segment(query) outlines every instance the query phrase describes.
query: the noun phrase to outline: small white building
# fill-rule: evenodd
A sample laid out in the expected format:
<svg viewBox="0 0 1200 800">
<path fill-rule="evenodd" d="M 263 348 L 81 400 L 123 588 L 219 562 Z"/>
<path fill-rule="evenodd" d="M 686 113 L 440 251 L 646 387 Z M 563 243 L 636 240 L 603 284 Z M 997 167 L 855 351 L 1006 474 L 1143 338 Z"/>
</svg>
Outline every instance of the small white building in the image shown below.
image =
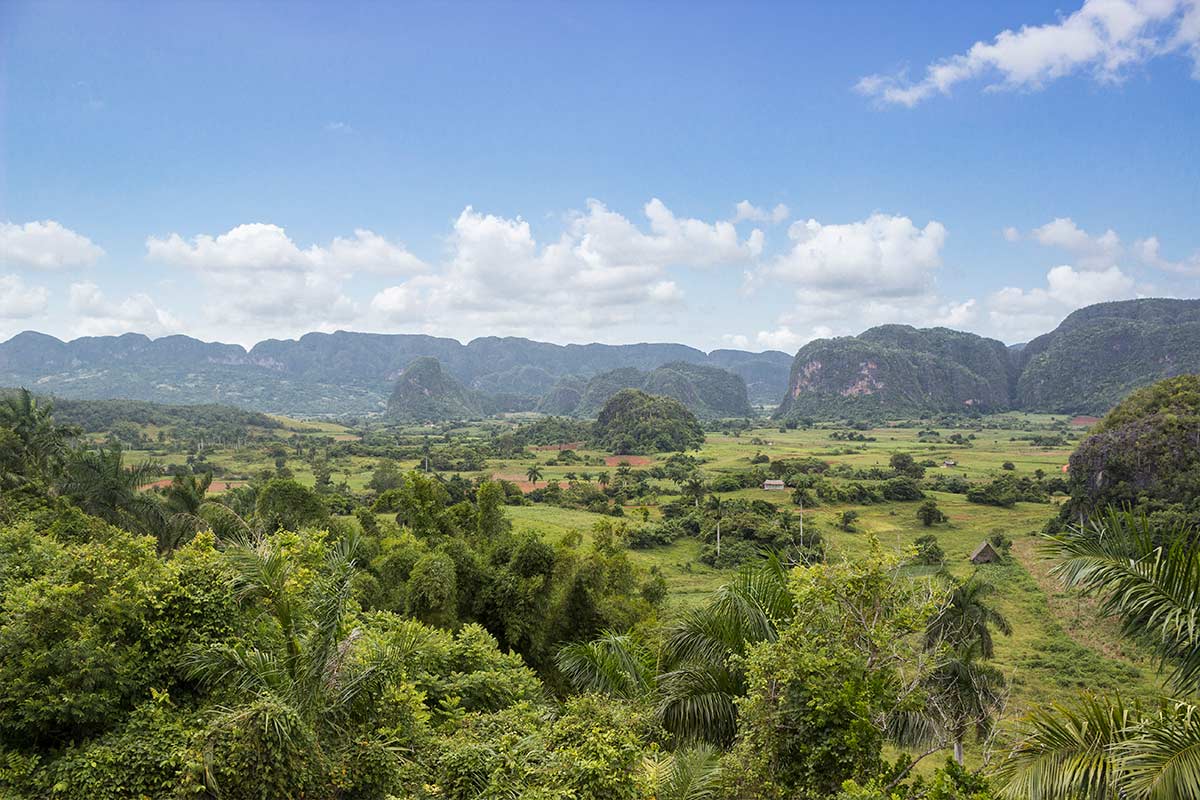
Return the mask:
<svg viewBox="0 0 1200 800">
<path fill-rule="evenodd" d="M 783 480 L 773 479 L 766 479 L 762 485 L 762 489 L 766 491 L 783 491 L 787 488 L 785 483 Z"/>
</svg>

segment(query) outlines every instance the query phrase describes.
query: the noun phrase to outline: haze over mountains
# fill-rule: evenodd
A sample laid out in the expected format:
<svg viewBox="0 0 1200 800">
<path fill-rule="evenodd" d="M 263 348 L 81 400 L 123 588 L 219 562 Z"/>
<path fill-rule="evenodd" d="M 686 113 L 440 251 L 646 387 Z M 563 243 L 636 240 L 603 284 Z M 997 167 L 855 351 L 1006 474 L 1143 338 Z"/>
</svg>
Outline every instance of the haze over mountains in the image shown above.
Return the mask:
<svg viewBox="0 0 1200 800">
<path fill-rule="evenodd" d="M 950 329 L 884 325 L 855 336 L 812 341 L 796 354 L 718 350 L 710 353 L 673 343 L 560 345 L 515 338 L 484 337 L 464 345 L 452 339 L 406 334 L 310 333 L 297 340 L 266 340 L 249 349 L 176 335 L 153 340 L 139 334 L 62 340 L 29 331 L 0 344 L 0 385 L 30 387 L 41 393 L 78 398 L 125 398 L 174 403 L 224 403 L 255 410 L 301 415 L 380 413 L 425 418 L 431 413 L 485 414 L 518 409 L 589 417 L 617 390 L 630 387 L 673 396 L 704 416 L 740 416 L 750 411 L 746 404 L 779 405 L 777 416 L 827 416 L 866 413 L 916 414 L 955 411 L 1029 410 L 1062 413 L 1101 413 L 1136 387 L 1177 374 L 1200 371 L 1200 300 L 1147 299 L 1094 305 L 1072 313 L 1054 330 L 1020 347 Z M 421 414 L 408 414 L 396 394 L 429 400 Z M 396 382 L 416 364 L 407 390 Z"/>
</svg>

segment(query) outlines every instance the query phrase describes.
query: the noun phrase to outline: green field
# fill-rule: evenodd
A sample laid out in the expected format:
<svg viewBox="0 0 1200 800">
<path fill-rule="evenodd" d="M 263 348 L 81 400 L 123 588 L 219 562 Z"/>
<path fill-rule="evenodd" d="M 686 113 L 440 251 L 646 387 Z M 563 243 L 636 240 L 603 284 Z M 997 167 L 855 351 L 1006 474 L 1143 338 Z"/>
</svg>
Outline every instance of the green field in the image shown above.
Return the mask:
<svg viewBox="0 0 1200 800">
<path fill-rule="evenodd" d="M 1125 694 L 1151 695 L 1157 687 L 1154 665 L 1087 601 L 1064 593 L 1050 575 L 1034 536 L 1055 512 L 1053 503 L 1020 503 L 1009 509 L 970 503 L 960 494 L 930 492 L 949 521 L 926 529 L 914 515 L 918 502 L 888 502 L 865 506 L 825 505 L 805 510 L 804 519 L 825 537 L 832 558 L 854 556 L 872 534 L 889 547 L 908 548 L 918 536 L 934 532 L 946 554 L 946 569 L 960 580 L 977 571 L 998 588 L 994 601 L 1013 625 L 1012 637 L 998 637 L 995 661 L 1011 680 L 1010 715 L 1081 689 L 1118 690 Z M 886 467 L 893 452 L 909 452 L 917 461 L 934 462 L 926 477 L 943 474 L 981 482 L 1001 473 L 1004 462 L 1011 462 L 1018 476 L 1041 470 L 1048 475 L 1059 474 L 1083 431 L 1048 415 L 1011 415 L 968 428 L 939 428 L 940 442 L 921 441 L 922 426 L 893 426 L 857 431 L 866 441 L 840 441 L 827 426 L 784 431 L 765 426 L 735 434 L 710 433 L 703 448 L 695 454 L 707 479 L 747 469 L 757 453 L 776 459 L 812 457 L 857 468 Z M 464 478 L 498 477 L 524 483 L 529 467 L 538 466 L 543 476 L 537 485 L 613 475 L 623 459 L 639 470 L 665 460 L 666 456 L 621 458 L 585 449 L 576 453 L 582 463 L 551 465 L 560 455 L 556 450 L 531 449 L 514 458 L 488 460 L 484 469 L 461 473 Z M 665 612 L 700 603 L 732 573 L 700 563 L 701 542 L 683 538 L 668 546 L 631 551 L 632 561 L 646 569 L 657 567 L 667 577 L 670 593 Z M 545 504 L 508 507 L 515 530 L 535 532 L 556 543 L 571 534 L 589 539 L 593 526 L 612 517 Z M 296 451 L 323 443 L 357 441 L 360 433 L 333 423 L 283 420 L 285 428 L 272 434 L 285 442 L 287 466 L 299 482 L 313 483 L 311 464 Z M 205 454 L 228 474 L 255 476 L 276 467 L 271 448 L 260 443 L 240 448 L 215 448 Z M 335 483 L 346 482 L 355 493 L 364 490 L 379 459 L 343 454 L 328 459 Z M 678 498 L 678 487 L 669 480 L 650 480 L 655 494 L 625 508 L 625 522 L 636 527 L 647 513 L 651 522 L 659 518 L 658 505 Z M 1014 541 L 1012 558 L 1005 565 L 971 565 L 968 555 L 993 532 L 1003 532 Z M 450 430 L 411 427 L 399 434 L 432 436 L 437 443 L 468 441 L 486 432 L 478 426 Z M 791 493 L 752 488 L 723 493 L 722 497 L 762 500 L 793 509 Z M 180 455 L 162 450 L 131 451 L 131 458 L 149 458 L 164 464 L 177 463 Z M 1038 434 L 1062 436 L 1062 444 L 1044 448 L 1022 438 Z M 859 513 L 852 533 L 838 529 L 837 518 L 851 508 Z M 971 438 L 969 446 L 944 441 L 955 434 Z M 399 462 L 404 469 L 420 467 L 419 458 Z M 915 574 L 932 572 L 931 568 L 912 568 Z"/>
</svg>

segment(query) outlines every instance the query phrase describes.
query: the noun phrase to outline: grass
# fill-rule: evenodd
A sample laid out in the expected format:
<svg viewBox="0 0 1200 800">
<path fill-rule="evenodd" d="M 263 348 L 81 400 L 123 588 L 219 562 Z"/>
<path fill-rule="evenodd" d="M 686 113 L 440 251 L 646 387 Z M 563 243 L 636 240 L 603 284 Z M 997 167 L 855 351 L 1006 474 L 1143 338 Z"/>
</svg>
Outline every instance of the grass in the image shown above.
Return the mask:
<svg viewBox="0 0 1200 800">
<path fill-rule="evenodd" d="M 977 572 L 997 587 L 993 601 L 1014 626 L 1012 637 L 997 637 L 995 662 L 1011 680 L 1010 716 L 1087 688 L 1139 696 L 1155 695 L 1159 685 L 1154 663 L 1091 603 L 1063 590 L 1049 572 L 1050 564 L 1040 552 L 1034 535 L 1057 510 L 1052 504 L 1020 503 L 1009 509 L 968 503 L 961 494 L 930 493 L 949 521 L 927 529 L 915 518 L 916 502 L 861 506 L 827 505 L 805 510 L 805 524 L 815 526 L 827 540 L 830 558 L 850 557 L 861 551 L 868 533 L 895 548 L 909 547 L 918 536 L 934 533 L 946 554 L 945 570 L 960 580 Z M 980 482 L 1001 473 L 1004 462 L 1012 462 L 1019 476 L 1039 470 L 1058 475 L 1083 431 L 1061 428 L 1061 417 L 1015 414 L 988 421 L 996 428 L 938 428 L 942 441 L 921 441 L 918 427 L 887 426 L 860 432 L 872 441 L 836 441 L 828 427 L 782 431 L 766 426 L 734 435 L 712 433 L 697 456 L 707 477 L 749 469 L 752 457 L 761 452 L 771 459 L 814 457 L 859 468 L 886 467 L 892 454 L 899 451 L 938 465 L 927 470 Z M 657 567 L 666 576 L 670 592 L 667 612 L 701 603 L 732 574 L 699 563 L 701 543 L 686 538 L 669 546 L 630 551 L 633 562 L 646 569 Z M 533 531 L 556 543 L 573 534 L 587 541 L 595 524 L 611 517 L 540 504 L 507 509 L 516 530 Z M 484 470 L 463 477 L 501 476 L 523 481 L 530 465 L 540 466 L 544 481 L 565 481 L 568 474 L 613 475 L 617 467 L 578 464 L 549 466 L 560 455 L 554 451 L 530 451 L 516 458 L 491 460 Z M 261 444 L 240 450 L 224 449 L 206 454 L 232 473 L 255 475 L 274 468 L 274 459 Z M 284 420 L 284 438 L 349 440 L 358 434 L 336 423 Z M 347 455 L 330 462 L 335 483 L 346 480 L 354 491 L 364 491 L 376 459 Z M 976 567 L 967 556 L 996 530 L 1015 541 L 1009 563 Z M 762 500 L 794 510 L 790 492 L 768 492 L 755 488 L 726 493 L 722 497 Z M 287 464 L 299 481 L 312 485 L 311 467 L 288 445 Z M 1068 439 L 1061 447 L 1039 447 L 1021 437 L 1051 433 Z M 164 463 L 181 463 L 182 454 L 156 450 L 129 454 L 132 458 L 149 457 Z M 837 529 L 836 518 L 851 507 L 860 514 L 853 533 Z M 669 481 L 653 481 L 660 502 L 676 498 L 678 489 Z M 972 438 L 970 446 L 946 443 L 945 439 L 954 434 Z M 638 506 L 627 508 L 626 522 L 640 524 Z M 595 460 L 610 454 L 584 450 L 577 455 Z M 478 435 L 477 428 L 465 428 L 452 435 L 467 437 Z M 653 519 L 659 517 L 654 497 L 648 504 Z M 939 466 L 948 458 L 958 463 L 953 467 Z M 401 464 L 405 469 L 418 466 L 414 461 Z"/>
</svg>

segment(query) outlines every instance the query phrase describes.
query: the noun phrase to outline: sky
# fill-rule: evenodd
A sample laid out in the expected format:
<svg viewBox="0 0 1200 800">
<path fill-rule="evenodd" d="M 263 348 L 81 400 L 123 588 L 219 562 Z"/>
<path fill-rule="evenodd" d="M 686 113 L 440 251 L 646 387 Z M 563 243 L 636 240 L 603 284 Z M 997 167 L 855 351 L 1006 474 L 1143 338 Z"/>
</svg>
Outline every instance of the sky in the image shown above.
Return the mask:
<svg viewBox="0 0 1200 800">
<path fill-rule="evenodd" d="M 512 335 L 559 343 L 673 341 L 698 347 L 795 350 L 813 338 L 854 334 L 880 323 L 947 326 L 1017 343 L 1050 330 L 1070 311 L 1090 303 L 1147 296 L 1200 297 L 1200 0 L 1109 0 L 983 3 L 607 2 L 336 3 L 4 2 L 0 2 L 0 341 L 30 328 L 66 338 L 135 332 L 241 343 L 335 330 L 433 334 L 458 339 Z"/>
</svg>

